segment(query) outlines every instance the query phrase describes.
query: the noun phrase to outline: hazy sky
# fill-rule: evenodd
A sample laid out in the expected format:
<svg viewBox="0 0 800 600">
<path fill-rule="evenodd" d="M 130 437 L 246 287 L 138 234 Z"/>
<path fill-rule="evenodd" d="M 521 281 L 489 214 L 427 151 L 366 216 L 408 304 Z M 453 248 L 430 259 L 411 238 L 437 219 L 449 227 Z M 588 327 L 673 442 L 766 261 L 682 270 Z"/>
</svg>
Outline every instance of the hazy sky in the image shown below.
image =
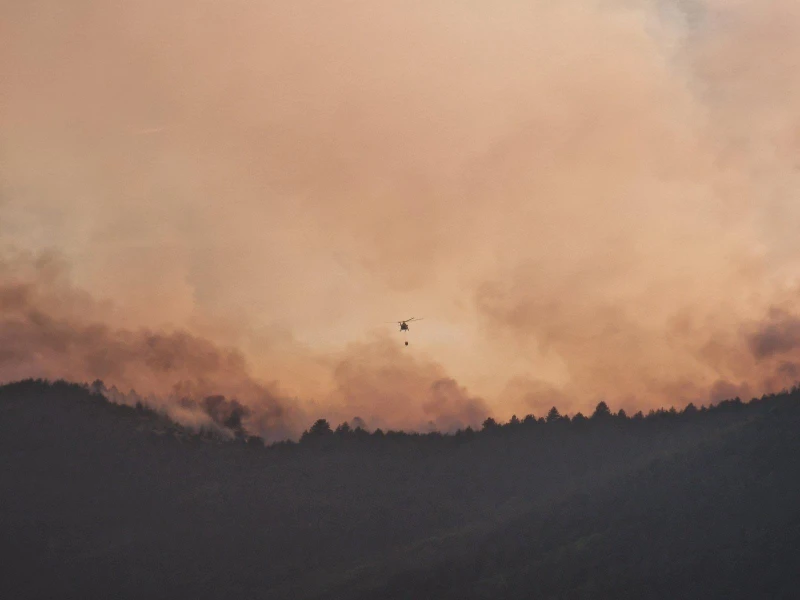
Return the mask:
<svg viewBox="0 0 800 600">
<path fill-rule="evenodd" d="M 339 420 L 359 415 L 373 425 L 445 428 L 526 413 L 591 411 L 600 398 L 629 411 L 756 394 L 800 380 L 800 235 L 800 4 L 794 0 L 417 1 L 95 0 L 0 0 L 0 331 L 0 381 L 31 375 L 103 380 L 142 392 L 187 389 L 238 395 L 251 405 L 279 406 L 274 416 L 295 432 L 320 415 Z M 386 322 L 414 316 L 425 318 L 404 336 Z"/>
</svg>

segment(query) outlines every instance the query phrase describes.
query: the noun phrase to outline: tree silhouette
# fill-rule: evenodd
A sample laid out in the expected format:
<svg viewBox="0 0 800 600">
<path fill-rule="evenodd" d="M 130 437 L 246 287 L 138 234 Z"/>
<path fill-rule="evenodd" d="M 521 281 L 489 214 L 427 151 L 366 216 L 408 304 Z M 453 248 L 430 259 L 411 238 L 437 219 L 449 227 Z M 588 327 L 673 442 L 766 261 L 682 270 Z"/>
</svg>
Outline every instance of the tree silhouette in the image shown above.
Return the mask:
<svg viewBox="0 0 800 600">
<path fill-rule="evenodd" d="M 312 426 L 308 432 L 310 436 L 318 437 L 322 437 L 333 433 L 330 425 L 327 420 L 323 419 L 318 419 Z"/>
<path fill-rule="evenodd" d="M 603 401 L 598 403 L 592 417 L 593 418 L 603 418 L 611 416 L 611 412 L 607 404 Z"/>
<path fill-rule="evenodd" d="M 561 419 L 561 416 L 557 408 L 553 406 L 548 413 L 546 419 L 547 423 L 552 423 L 557 421 Z"/>
</svg>

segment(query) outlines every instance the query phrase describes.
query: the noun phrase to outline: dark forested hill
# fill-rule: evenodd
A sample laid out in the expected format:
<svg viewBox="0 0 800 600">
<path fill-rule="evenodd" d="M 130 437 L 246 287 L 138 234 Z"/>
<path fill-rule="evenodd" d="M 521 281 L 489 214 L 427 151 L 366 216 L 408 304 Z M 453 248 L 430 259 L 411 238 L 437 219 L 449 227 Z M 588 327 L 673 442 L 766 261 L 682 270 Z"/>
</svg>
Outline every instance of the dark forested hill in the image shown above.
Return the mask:
<svg viewBox="0 0 800 600">
<path fill-rule="evenodd" d="M 745 402 L 729 401 L 707 410 L 666 411 L 630 418 L 600 409 L 592 418 L 527 419 L 450 436 L 368 432 L 343 427 L 334 433 L 318 422 L 300 442 L 267 447 L 241 435 L 232 441 L 190 433 L 151 410 L 115 405 L 77 385 L 28 381 L 0 387 L 0 551 L 3 557 L 0 597 L 17 598 L 709 598 L 795 598 L 800 581 L 800 391 Z"/>
</svg>

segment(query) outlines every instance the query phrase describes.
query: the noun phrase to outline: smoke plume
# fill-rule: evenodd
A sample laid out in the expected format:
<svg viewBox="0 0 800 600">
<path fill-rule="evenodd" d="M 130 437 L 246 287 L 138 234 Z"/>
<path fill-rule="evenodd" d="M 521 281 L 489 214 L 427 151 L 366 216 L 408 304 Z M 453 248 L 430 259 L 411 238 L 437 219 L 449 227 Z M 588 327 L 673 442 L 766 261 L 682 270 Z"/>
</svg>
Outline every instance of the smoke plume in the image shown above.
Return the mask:
<svg viewBox="0 0 800 600">
<path fill-rule="evenodd" d="M 191 1 L 0 2 L 0 233 L 4 244 L 36 256 L 54 250 L 68 268 L 35 267 L 3 258 L 1 376 L 94 377 L 166 396 L 223 397 L 248 408 L 241 421 L 263 431 L 298 431 L 319 415 L 394 426 L 450 428 L 493 414 L 590 411 L 600 399 L 627 410 L 713 401 L 726 394 L 759 394 L 796 380 L 800 226 L 800 112 L 800 9 L 794 0 L 652 0 L 468 3 L 451 0 L 321 2 Z M 389 322 L 421 316 L 404 338 Z"/>
</svg>

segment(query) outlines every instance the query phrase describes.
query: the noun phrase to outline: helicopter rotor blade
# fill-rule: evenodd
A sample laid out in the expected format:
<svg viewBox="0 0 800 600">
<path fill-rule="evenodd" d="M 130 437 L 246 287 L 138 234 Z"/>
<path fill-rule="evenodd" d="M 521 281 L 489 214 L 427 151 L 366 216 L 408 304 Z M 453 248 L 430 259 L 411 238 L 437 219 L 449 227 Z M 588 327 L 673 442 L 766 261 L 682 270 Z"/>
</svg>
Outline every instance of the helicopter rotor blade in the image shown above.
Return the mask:
<svg viewBox="0 0 800 600">
<path fill-rule="evenodd" d="M 424 320 L 424 318 L 418 318 L 412 317 L 412 318 L 400 321 L 384 322 L 382 323 L 389 324 L 401 324 L 410 322 L 415 321 Z"/>
</svg>

